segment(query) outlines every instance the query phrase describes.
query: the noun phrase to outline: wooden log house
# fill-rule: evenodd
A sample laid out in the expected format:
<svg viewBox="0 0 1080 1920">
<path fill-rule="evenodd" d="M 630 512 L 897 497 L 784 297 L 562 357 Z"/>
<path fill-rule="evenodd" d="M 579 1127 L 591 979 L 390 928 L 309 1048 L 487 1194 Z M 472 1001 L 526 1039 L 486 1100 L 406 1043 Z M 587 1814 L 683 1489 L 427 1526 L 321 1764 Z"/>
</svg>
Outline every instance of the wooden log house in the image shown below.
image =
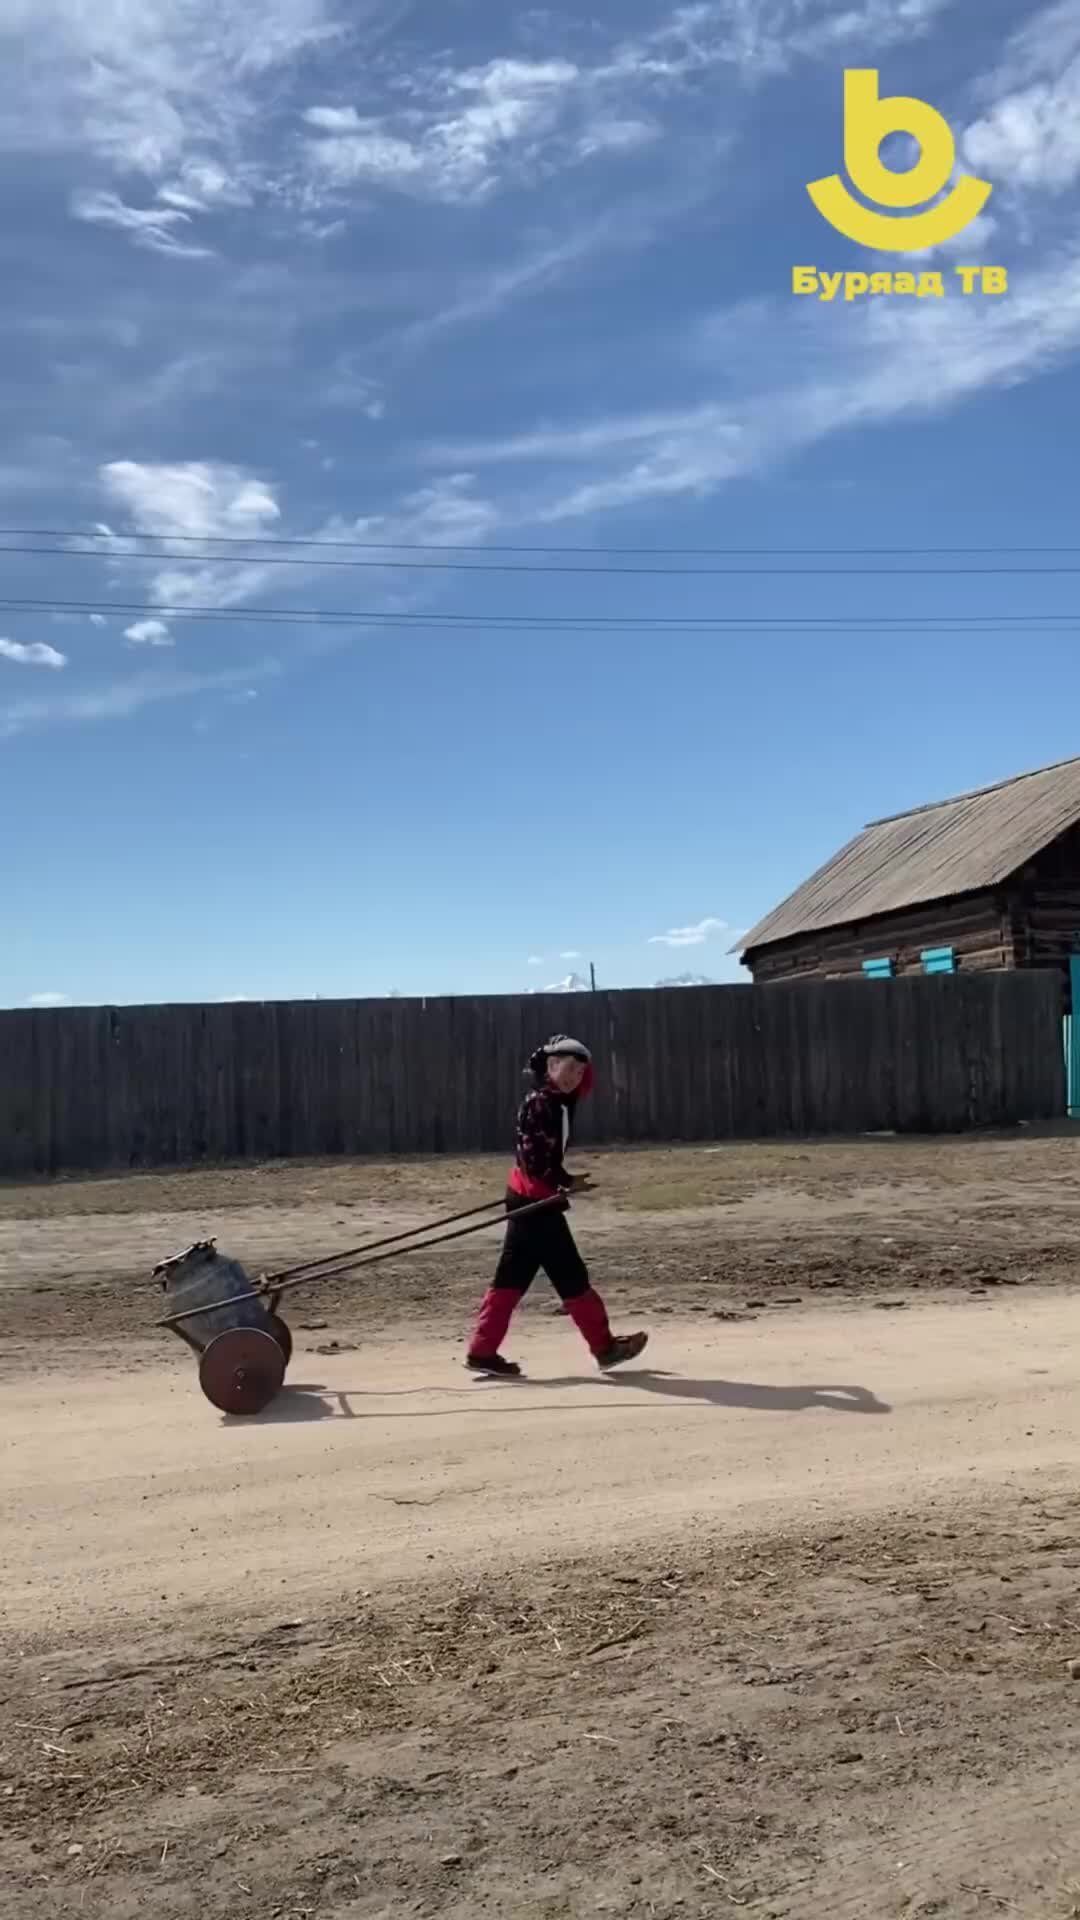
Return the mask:
<svg viewBox="0 0 1080 1920">
<path fill-rule="evenodd" d="M 868 825 L 740 941 L 743 962 L 757 984 L 862 976 L 871 980 L 923 973 L 1053 967 L 1062 971 L 1064 1008 L 1070 1008 L 1070 960 L 1080 954 L 1080 757 Z"/>
</svg>

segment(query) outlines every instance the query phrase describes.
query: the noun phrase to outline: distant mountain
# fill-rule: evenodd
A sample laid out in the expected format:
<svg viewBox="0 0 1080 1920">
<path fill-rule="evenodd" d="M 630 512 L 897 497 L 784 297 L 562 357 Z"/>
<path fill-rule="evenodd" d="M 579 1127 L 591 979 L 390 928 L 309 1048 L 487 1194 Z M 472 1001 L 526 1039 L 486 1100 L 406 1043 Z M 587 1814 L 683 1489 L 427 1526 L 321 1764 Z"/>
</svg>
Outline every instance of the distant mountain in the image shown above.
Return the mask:
<svg viewBox="0 0 1080 1920">
<path fill-rule="evenodd" d="M 539 991 L 550 994 L 591 992 L 590 982 L 572 971 L 568 976 L 541 989 L 526 989 L 527 993 L 531 995 Z M 662 979 L 654 983 L 655 990 L 681 987 L 703 987 L 717 984 L 706 976 L 688 972 L 678 976 Z"/>
</svg>

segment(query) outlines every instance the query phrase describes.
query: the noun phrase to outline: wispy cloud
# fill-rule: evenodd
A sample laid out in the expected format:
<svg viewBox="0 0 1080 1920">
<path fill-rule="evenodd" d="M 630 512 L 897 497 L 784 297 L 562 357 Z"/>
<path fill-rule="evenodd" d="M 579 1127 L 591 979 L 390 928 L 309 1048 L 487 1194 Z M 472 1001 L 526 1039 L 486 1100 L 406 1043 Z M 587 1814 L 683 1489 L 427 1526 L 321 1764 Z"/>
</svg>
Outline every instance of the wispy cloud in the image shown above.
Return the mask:
<svg viewBox="0 0 1080 1920">
<path fill-rule="evenodd" d="M 30 1008 L 38 1010 L 46 1010 L 62 1008 L 72 1004 L 70 996 L 60 992 L 47 991 L 33 994 L 29 997 L 27 1004 Z"/>
<path fill-rule="evenodd" d="M 67 663 L 67 656 L 45 643 L 38 642 L 24 643 L 0 637 L 0 658 L 18 665 L 41 668 L 56 671 L 64 668 Z"/>
<path fill-rule="evenodd" d="M 536 61 L 500 58 L 479 67 L 427 75 L 428 100 L 422 108 L 415 103 L 419 87 L 414 83 L 410 103 L 394 115 L 362 116 L 353 107 L 313 105 L 304 116 L 313 134 L 308 146 L 311 165 L 336 187 L 360 183 L 422 193 L 440 200 L 469 200 L 488 196 L 508 170 L 526 164 L 543 137 L 552 133 L 565 114 L 581 77 L 575 65 L 561 58 Z"/>
<path fill-rule="evenodd" d="M 831 55 L 863 40 L 880 49 L 924 32 L 952 0 L 867 0 L 839 10 L 822 0 L 700 0 L 665 11 L 657 26 L 631 37 L 615 35 L 586 58 L 551 52 L 531 59 L 505 55 L 460 68 L 431 64 L 411 67 L 398 102 L 378 113 L 362 111 L 349 101 L 315 102 L 304 111 L 310 169 L 331 188 L 373 187 L 446 202 L 482 202 L 500 189 L 597 160 L 631 156 L 676 132 L 659 114 L 675 90 L 706 86 L 719 70 L 757 81 L 777 77 L 800 62 Z"/>
<path fill-rule="evenodd" d="M 340 36 L 345 24 L 322 0 L 97 0 L 8 0 L 0 24 L 0 42 L 16 49 L 20 85 L 6 90 L 0 114 L 0 136 L 9 147 L 86 151 L 121 175 L 139 175 L 205 201 L 207 184 L 231 179 L 252 139 L 260 111 L 272 102 L 275 76 L 297 58 Z M 193 176 L 203 184 L 202 194 L 192 187 Z"/>
<path fill-rule="evenodd" d="M 1058 195 L 1080 179 L 1080 11 L 1075 0 L 1065 0 L 1038 13 L 1011 40 L 1000 63 L 978 88 L 986 102 L 985 112 L 964 133 L 961 147 L 969 164 L 1007 189 Z"/>
<path fill-rule="evenodd" d="M 735 69 L 744 80 L 761 82 L 782 76 L 800 63 L 843 54 L 847 48 L 873 44 L 877 55 L 896 43 L 922 36 L 955 0 L 861 0 L 839 7 L 826 0 L 692 0 L 676 7 L 655 28 L 621 42 L 610 61 L 610 69 L 618 75 L 674 83 L 727 68 Z"/>
<path fill-rule="evenodd" d="M 176 207 L 135 208 L 124 203 L 116 193 L 107 191 L 82 191 L 72 197 L 72 212 L 76 218 L 87 223 L 116 228 L 131 235 L 137 244 L 153 251 L 185 259 L 204 259 L 210 257 L 210 249 L 183 241 L 180 235 L 190 226 L 191 214 Z"/>
<path fill-rule="evenodd" d="M 127 719 L 149 707 L 209 692 L 226 691 L 250 681 L 254 676 L 273 677 L 281 671 L 278 661 L 268 660 L 259 664 L 208 672 L 170 672 L 134 674 L 90 690 L 46 699 L 27 699 L 0 706 L 0 738 L 11 738 L 18 734 L 50 728 Z"/>
<path fill-rule="evenodd" d="M 455 472 L 405 494 L 397 505 L 380 514 L 360 516 L 349 522 L 334 522 L 327 531 L 347 530 L 350 537 L 388 546 L 412 544 L 477 544 L 501 525 L 501 510 L 495 502 L 476 491 L 475 476 L 467 472 Z"/>
<path fill-rule="evenodd" d="M 1016 278 L 1008 296 L 986 303 L 955 297 L 907 306 L 895 300 L 846 309 L 842 317 L 818 303 L 760 301 L 697 324 L 683 344 L 679 372 L 684 387 L 689 367 L 722 391 L 688 407 L 617 414 L 441 450 L 448 461 L 467 457 L 472 468 L 511 462 L 541 470 L 529 509 L 540 523 L 557 524 L 661 498 L 707 497 L 729 481 L 767 470 L 777 461 L 842 431 L 941 414 L 977 393 L 1022 381 L 1057 364 L 1080 345 L 1080 251 L 1071 251 Z M 568 484 L 569 470 L 585 467 L 588 476 Z"/>
</svg>

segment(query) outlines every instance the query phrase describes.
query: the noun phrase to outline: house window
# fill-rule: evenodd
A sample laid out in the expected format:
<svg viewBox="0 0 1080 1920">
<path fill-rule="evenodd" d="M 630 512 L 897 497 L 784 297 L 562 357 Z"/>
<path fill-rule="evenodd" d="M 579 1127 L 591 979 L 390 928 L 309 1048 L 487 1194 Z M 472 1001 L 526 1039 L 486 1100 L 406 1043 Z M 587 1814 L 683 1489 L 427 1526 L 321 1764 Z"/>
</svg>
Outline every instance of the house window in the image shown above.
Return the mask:
<svg viewBox="0 0 1080 1920">
<path fill-rule="evenodd" d="M 927 974 L 955 973 L 954 950 L 950 947 L 935 949 L 924 950 L 921 955 L 923 971 Z"/>
<path fill-rule="evenodd" d="M 863 974 L 868 978 L 875 979 L 889 979 L 893 977 L 893 962 L 891 958 L 877 958 L 864 961 L 862 965 Z"/>
</svg>

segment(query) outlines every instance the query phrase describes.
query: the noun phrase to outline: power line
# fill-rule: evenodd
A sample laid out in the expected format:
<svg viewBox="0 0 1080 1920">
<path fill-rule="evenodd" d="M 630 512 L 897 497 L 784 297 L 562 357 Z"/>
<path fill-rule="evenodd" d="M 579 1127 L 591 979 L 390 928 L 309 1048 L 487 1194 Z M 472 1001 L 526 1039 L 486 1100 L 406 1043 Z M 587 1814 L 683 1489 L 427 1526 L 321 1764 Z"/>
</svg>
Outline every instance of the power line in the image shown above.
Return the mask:
<svg viewBox="0 0 1080 1920">
<path fill-rule="evenodd" d="M 119 559 L 160 565 L 164 560 L 190 565 L 303 566 L 310 570 L 337 569 L 356 570 L 512 574 L 679 578 L 699 577 L 746 578 L 765 576 L 776 578 L 820 577 L 877 578 L 889 576 L 947 578 L 1000 576 L 1049 577 L 1080 574 L 1080 565 L 1039 567 L 1005 566 L 936 568 L 932 567 L 784 567 L 764 566 L 722 567 L 584 566 L 501 561 L 491 564 L 479 560 L 319 559 L 302 560 L 278 554 L 208 555 L 145 551 L 118 553 L 105 549 L 83 549 L 52 545 L 33 547 L 0 543 L 0 553 L 85 560 Z"/>
<path fill-rule="evenodd" d="M 0 527 L 0 539 L 77 539 L 170 540 L 177 543 L 329 549 L 382 552 L 481 552 L 527 554 L 703 557 L 992 557 L 1000 553 L 1057 556 L 1080 553 L 1080 545 L 1040 546 L 999 544 L 988 547 L 942 546 L 787 547 L 661 546 L 548 545 L 544 544 L 512 545 L 456 541 L 426 543 L 410 541 L 340 540 L 317 537 L 292 537 L 275 534 L 238 535 L 222 534 L 149 533 L 133 530 L 103 535 L 99 529 Z"/>
<path fill-rule="evenodd" d="M 1080 612 L 977 614 L 770 616 L 530 615 L 510 613 L 422 613 L 310 608 L 217 608 L 207 605 L 164 606 L 151 602 L 0 598 L 0 612 L 43 615 L 124 617 L 139 615 L 194 624 L 300 625 L 322 627 L 351 626 L 389 627 L 410 631 L 440 631 L 648 633 L 770 632 L 877 631 L 888 633 L 1008 633 L 1036 629 L 1049 633 L 1068 633 L 1080 627 Z"/>
</svg>

